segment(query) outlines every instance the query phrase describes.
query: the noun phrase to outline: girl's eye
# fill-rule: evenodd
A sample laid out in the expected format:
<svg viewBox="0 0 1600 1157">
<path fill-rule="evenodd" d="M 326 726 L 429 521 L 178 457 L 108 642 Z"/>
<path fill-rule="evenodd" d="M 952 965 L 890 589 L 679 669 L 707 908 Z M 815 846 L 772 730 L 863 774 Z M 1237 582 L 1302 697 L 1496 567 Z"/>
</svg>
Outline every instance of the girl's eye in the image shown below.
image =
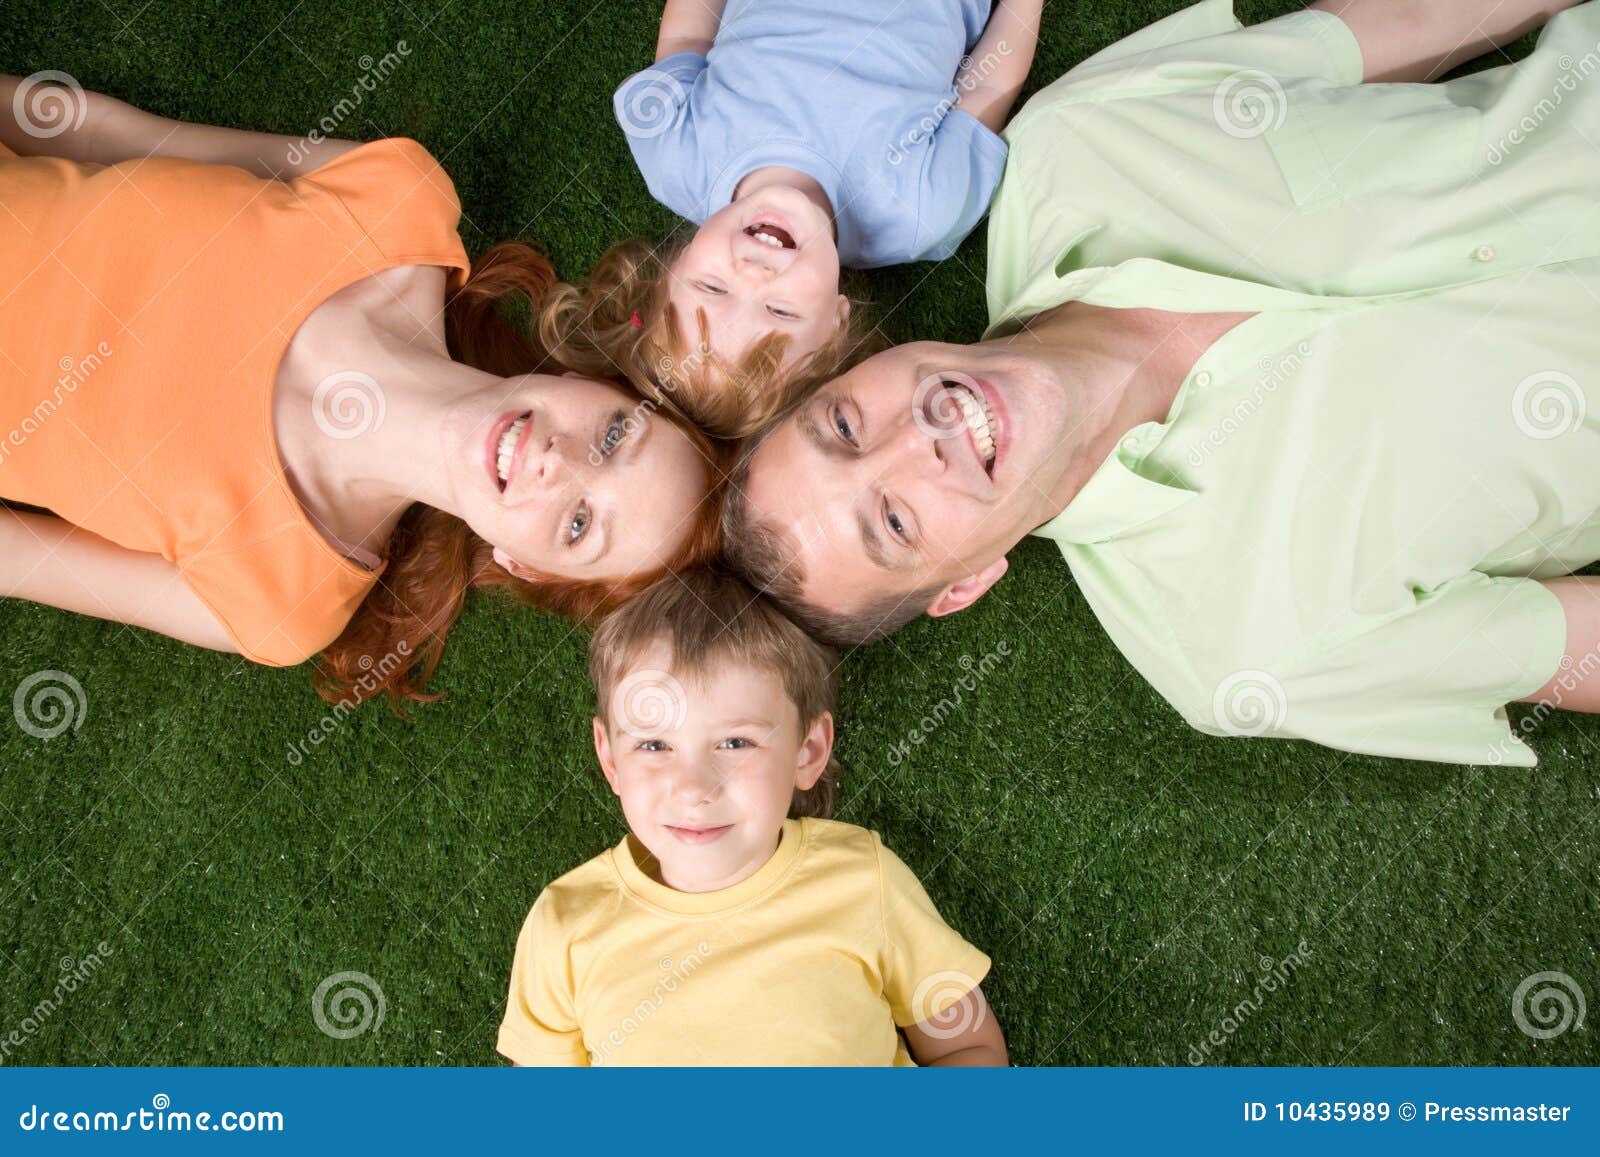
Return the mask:
<svg viewBox="0 0 1600 1157">
<path fill-rule="evenodd" d="M 833 414 L 833 421 L 836 429 L 842 438 L 852 445 L 856 444 L 853 430 L 841 409 L 835 407 Z"/>
<path fill-rule="evenodd" d="M 749 740 L 741 737 L 734 737 L 723 740 L 719 744 L 719 748 L 730 750 L 741 750 L 753 746 Z"/>
<path fill-rule="evenodd" d="M 904 524 L 900 517 L 885 505 L 886 516 L 886 522 L 893 533 L 902 538 L 906 538 L 907 534 Z"/>
<path fill-rule="evenodd" d="M 611 419 L 603 435 L 600 448 L 602 456 L 609 456 L 621 442 L 625 434 L 625 415 L 619 410 Z"/>
<path fill-rule="evenodd" d="M 794 313 L 789 311 L 769 306 L 768 311 L 774 316 L 780 319 L 790 321 L 797 321 L 801 320 L 800 315 Z"/>
<path fill-rule="evenodd" d="M 583 536 L 587 530 L 592 518 L 588 504 L 585 502 L 580 505 L 568 524 L 567 530 L 568 538 L 568 545 L 575 545 Z"/>
<path fill-rule="evenodd" d="M 695 287 L 707 293 L 718 295 L 724 294 L 724 290 L 719 286 L 703 281 L 693 283 Z"/>
</svg>

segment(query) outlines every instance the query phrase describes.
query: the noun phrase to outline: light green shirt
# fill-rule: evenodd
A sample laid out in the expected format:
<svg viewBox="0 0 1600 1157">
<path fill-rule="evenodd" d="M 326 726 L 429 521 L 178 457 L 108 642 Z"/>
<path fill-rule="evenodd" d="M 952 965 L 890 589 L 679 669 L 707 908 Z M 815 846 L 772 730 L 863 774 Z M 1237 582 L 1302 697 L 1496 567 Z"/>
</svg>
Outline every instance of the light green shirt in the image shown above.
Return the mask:
<svg viewBox="0 0 1600 1157">
<path fill-rule="evenodd" d="M 1441 85 L 1361 85 L 1361 53 L 1342 20 L 1311 10 L 1241 29 L 1227 0 L 1206 0 L 1104 50 L 1034 97 L 1007 130 L 1012 156 L 990 218 L 988 286 L 992 336 L 1065 301 L 1183 311 L 1257 311 L 1202 354 L 1164 421 L 1134 428 L 1062 513 L 1035 533 L 1056 540 L 1089 604 L 1127 657 L 1194 727 L 1216 734 L 1296 736 L 1350 751 L 1456 762 L 1534 764 L 1534 753 L 1508 728 L 1505 707 L 1555 676 L 1565 650 L 1564 613 L 1539 582 L 1600 559 L 1600 137 L 1600 3 L 1554 17 L 1529 59 Z"/>
</svg>

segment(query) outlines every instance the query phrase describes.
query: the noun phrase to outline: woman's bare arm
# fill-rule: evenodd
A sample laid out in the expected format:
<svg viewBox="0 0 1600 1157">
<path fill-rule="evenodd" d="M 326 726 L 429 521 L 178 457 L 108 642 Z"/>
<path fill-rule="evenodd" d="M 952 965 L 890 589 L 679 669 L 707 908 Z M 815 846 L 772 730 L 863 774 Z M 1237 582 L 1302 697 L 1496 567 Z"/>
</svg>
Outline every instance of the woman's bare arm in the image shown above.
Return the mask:
<svg viewBox="0 0 1600 1157">
<path fill-rule="evenodd" d="M 1365 82 L 1433 81 L 1452 68 L 1540 27 L 1559 11 L 1575 6 L 1581 0 L 1317 0 L 1308 7 L 1338 15 L 1353 32 L 1363 56 Z"/>
<path fill-rule="evenodd" d="M 216 618 L 183 580 L 176 565 L 158 555 L 128 550 L 56 517 L 0 508 L 0 596 L 19 598 L 79 613 L 149 629 L 191 644 L 236 654 L 238 649 Z"/>
<path fill-rule="evenodd" d="M 19 155 L 46 155 L 87 163 L 108 164 L 143 157 L 173 157 L 237 166 L 263 178 L 289 179 L 311 172 L 332 158 L 357 146 L 358 142 L 317 136 L 316 140 L 193 124 L 147 113 L 113 97 L 59 85 L 51 86 L 8 75 L 0 75 L 0 142 Z M 30 109 L 33 126 L 47 126 L 53 135 L 30 129 Z M 19 111 L 18 92 L 23 89 Z"/>
</svg>

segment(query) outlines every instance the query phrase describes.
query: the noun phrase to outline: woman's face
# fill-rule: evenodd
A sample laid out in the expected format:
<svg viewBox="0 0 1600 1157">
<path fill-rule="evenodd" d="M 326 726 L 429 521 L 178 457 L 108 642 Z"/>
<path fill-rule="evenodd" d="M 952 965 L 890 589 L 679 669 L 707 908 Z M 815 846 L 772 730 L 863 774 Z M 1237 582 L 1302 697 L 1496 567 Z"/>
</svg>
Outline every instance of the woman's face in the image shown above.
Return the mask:
<svg viewBox="0 0 1600 1157">
<path fill-rule="evenodd" d="M 450 412 L 443 427 L 444 455 L 456 501 L 455 513 L 496 549 L 496 560 L 508 569 L 583 580 L 618 580 L 666 565 L 690 532 L 710 485 L 710 467 L 685 433 L 650 407 L 608 384 L 584 378 L 530 375 L 506 380 L 461 400 Z"/>
</svg>

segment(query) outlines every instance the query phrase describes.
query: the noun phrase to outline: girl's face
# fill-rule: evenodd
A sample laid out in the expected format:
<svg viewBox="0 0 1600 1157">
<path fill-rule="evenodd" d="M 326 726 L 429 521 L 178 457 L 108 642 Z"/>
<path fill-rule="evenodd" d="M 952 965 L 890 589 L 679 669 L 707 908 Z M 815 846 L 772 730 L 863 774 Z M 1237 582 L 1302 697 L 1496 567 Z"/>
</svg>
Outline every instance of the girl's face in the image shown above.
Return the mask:
<svg viewBox="0 0 1600 1157">
<path fill-rule="evenodd" d="M 692 530 L 697 506 L 706 499 L 711 483 L 710 466 L 684 432 L 643 403 L 608 384 L 584 378 L 530 375 L 507 379 L 463 399 L 448 414 L 441 433 L 456 514 L 495 548 L 495 560 L 511 571 L 584 580 L 619 580 L 667 564 Z"/>
<path fill-rule="evenodd" d="M 829 218 L 815 203 L 795 189 L 774 185 L 739 198 L 708 219 L 676 257 L 669 272 L 668 295 L 678 314 L 682 347 L 693 351 L 701 345 L 697 314 L 706 313 L 712 349 L 723 359 L 735 363 L 761 338 L 774 331 L 791 337 L 784 361 L 786 368 L 812 353 L 832 338 L 848 318 L 849 302 L 839 291 L 840 264 Z"/>
<path fill-rule="evenodd" d="M 613 692 L 607 720 L 594 719 L 594 738 L 602 770 L 620 800 L 631 831 L 659 862 L 662 882 L 683 892 L 708 892 L 729 887 L 757 872 L 774 852 L 796 788 L 811 788 L 826 768 L 833 739 L 832 717 L 826 714 L 805 727 L 778 674 L 764 668 L 728 663 L 689 683 L 681 682 L 670 673 L 668 647 L 658 644 L 646 652 Z"/>
</svg>

